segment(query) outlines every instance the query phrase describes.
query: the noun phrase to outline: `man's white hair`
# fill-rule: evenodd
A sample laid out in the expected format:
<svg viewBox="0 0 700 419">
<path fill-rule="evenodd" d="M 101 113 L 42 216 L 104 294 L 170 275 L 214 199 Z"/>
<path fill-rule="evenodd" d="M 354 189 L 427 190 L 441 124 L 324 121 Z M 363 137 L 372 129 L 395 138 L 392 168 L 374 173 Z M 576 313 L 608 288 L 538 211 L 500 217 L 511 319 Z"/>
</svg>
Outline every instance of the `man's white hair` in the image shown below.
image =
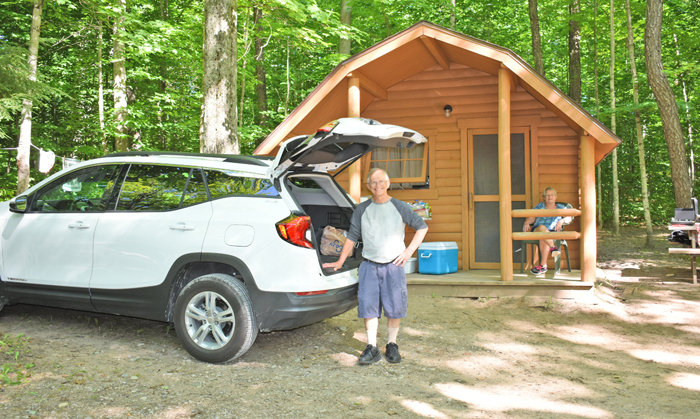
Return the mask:
<svg viewBox="0 0 700 419">
<path fill-rule="evenodd" d="M 379 171 L 380 171 L 385 174 L 384 175 L 387 182 L 391 181 L 386 171 L 378 167 L 373 167 L 369 172 L 367 178 L 367 182 L 369 185 L 370 181 L 370 180 L 373 174 Z"/>
</svg>

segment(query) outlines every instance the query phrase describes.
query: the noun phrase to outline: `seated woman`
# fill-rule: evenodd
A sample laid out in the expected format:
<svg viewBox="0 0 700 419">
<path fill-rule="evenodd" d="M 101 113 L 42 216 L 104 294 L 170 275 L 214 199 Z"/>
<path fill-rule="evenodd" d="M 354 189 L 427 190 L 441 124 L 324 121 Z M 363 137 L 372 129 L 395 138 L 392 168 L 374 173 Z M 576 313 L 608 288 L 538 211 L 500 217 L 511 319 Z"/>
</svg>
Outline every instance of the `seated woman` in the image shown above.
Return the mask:
<svg viewBox="0 0 700 419">
<path fill-rule="evenodd" d="M 525 220 L 523 228 L 524 233 L 532 230 L 533 232 L 562 231 L 566 219 L 562 217 L 530 217 Z M 531 271 L 535 275 L 547 272 L 547 260 L 549 256 L 550 248 L 552 251 L 552 256 L 558 256 L 558 249 L 553 246 L 553 239 L 539 239 L 540 259 L 540 265 L 536 265 L 536 255 L 533 251 L 533 267 Z M 553 188 L 549 187 L 544 190 L 543 195 L 544 202 L 538 203 L 534 209 L 565 209 L 567 205 L 556 203 L 557 193 Z"/>
</svg>

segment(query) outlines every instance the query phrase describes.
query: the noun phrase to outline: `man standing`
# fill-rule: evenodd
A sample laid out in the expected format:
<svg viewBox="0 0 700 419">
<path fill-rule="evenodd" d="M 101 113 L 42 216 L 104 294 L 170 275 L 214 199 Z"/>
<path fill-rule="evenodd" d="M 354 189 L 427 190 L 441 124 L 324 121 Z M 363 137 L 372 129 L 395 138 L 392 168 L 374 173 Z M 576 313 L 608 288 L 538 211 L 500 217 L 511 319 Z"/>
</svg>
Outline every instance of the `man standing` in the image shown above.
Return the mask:
<svg viewBox="0 0 700 419">
<path fill-rule="evenodd" d="M 347 238 L 338 261 L 324 264 L 323 267 L 338 270 L 352 251 L 356 242 L 362 237 L 363 245 L 363 261 L 359 268 L 358 317 L 364 319 L 368 343 L 359 358 L 359 363 L 365 365 L 381 360 L 381 354 L 377 346 L 377 329 L 382 310 L 388 319 L 388 341 L 385 354 L 387 361 L 391 363 L 399 363 L 401 358 L 396 341 L 401 319 L 407 316 L 407 289 L 404 265 L 422 242 L 428 230 L 426 223 L 404 202 L 391 198 L 388 194 L 390 180 L 386 172 L 378 168 L 373 168 L 368 175 L 367 185 L 372 193 L 372 199 L 361 203 L 354 212 Z M 406 223 L 417 232 L 407 248 L 404 243 Z"/>
</svg>

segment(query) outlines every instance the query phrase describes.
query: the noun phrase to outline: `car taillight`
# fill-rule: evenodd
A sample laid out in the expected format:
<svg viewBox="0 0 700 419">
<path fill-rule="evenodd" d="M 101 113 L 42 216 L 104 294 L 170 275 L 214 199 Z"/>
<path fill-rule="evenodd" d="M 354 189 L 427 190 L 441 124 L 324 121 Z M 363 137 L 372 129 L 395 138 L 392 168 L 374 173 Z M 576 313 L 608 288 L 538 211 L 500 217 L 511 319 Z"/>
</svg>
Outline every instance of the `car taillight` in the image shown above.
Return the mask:
<svg viewBox="0 0 700 419">
<path fill-rule="evenodd" d="M 286 241 L 301 247 L 310 248 L 314 248 L 313 244 L 309 240 L 311 225 L 309 216 L 302 216 L 291 214 L 290 216 L 276 223 L 277 231 L 281 238 Z"/>
<path fill-rule="evenodd" d="M 339 123 L 337 120 L 335 120 L 328 123 L 322 127 L 317 130 L 317 133 L 326 133 L 332 131 L 332 129 L 336 127 Z"/>
<path fill-rule="evenodd" d="M 300 296 L 304 296 L 319 295 L 327 293 L 327 290 L 321 290 L 319 291 L 301 292 L 296 292 L 296 295 Z"/>
</svg>

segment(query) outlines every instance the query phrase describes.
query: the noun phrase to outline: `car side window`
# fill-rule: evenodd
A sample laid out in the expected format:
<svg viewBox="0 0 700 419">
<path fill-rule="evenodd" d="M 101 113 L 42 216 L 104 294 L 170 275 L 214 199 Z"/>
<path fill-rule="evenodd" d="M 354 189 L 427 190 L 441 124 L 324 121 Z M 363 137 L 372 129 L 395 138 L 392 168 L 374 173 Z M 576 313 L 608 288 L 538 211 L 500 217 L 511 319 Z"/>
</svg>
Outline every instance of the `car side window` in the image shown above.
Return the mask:
<svg viewBox="0 0 700 419">
<path fill-rule="evenodd" d="M 89 212 L 104 211 L 106 202 L 112 193 L 121 165 L 116 164 L 85 167 L 69 173 L 52 182 L 37 192 L 31 204 L 30 211 L 49 212 L 73 212 L 78 211 Z"/>
<path fill-rule="evenodd" d="M 230 170 L 206 169 L 205 176 L 208 188 L 212 199 L 216 199 L 231 196 L 249 196 L 272 197 L 278 197 L 279 193 L 271 182 L 267 179 L 250 177 L 245 173 Z"/>
<path fill-rule="evenodd" d="M 159 165 L 132 164 L 128 171 L 123 183 L 116 209 L 120 211 L 162 211 L 180 208 L 183 193 L 192 169 L 187 167 Z"/>
</svg>

